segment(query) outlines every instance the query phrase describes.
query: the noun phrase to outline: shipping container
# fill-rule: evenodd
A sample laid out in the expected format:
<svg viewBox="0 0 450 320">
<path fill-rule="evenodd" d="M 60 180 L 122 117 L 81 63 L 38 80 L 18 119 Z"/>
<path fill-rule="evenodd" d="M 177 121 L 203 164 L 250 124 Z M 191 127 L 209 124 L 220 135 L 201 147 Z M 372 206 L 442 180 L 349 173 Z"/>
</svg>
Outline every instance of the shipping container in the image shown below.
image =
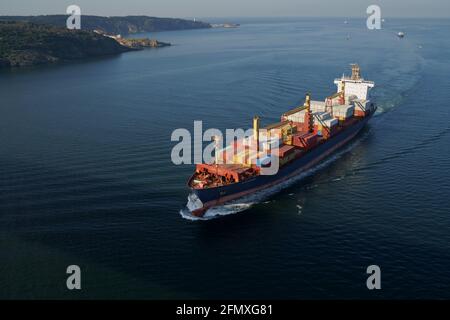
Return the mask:
<svg viewBox="0 0 450 320">
<path fill-rule="evenodd" d="M 287 120 L 294 122 L 302 123 L 305 122 L 305 118 L 306 112 L 307 111 L 303 110 L 286 116 L 284 116 L 284 119 Z"/>
<path fill-rule="evenodd" d="M 278 154 L 280 158 L 282 158 L 288 155 L 294 151 L 295 149 L 295 147 L 290 145 L 285 145 L 281 147 L 280 147 L 278 151 Z"/>
<path fill-rule="evenodd" d="M 310 149 L 312 147 L 317 143 L 317 139 L 318 137 L 316 133 L 301 133 L 299 134 L 293 135 L 293 145 L 299 147 L 306 149 Z"/>
<path fill-rule="evenodd" d="M 338 119 L 341 120 L 345 120 L 353 116 L 354 112 L 354 106 L 350 105 L 335 105 L 337 106 L 333 106 L 333 116 Z"/>
<path fill-rule="evenodd" d="M 314 112 L 313 115 L 315 118 L 319 118 L 319 119 L 323 120 L 331 118 L 331 113 L 329 112 Z"/>
<path fill-rule="evenodd" d="M 330 118 L 332 119 L 327 119 L 322 122 L 329 128 L 331 128 L 337 125 L 338 125 L 338 120 L 334 118 Z"/>
<path fill-rule="evenodd" d="M 326 105 L 324 101 L 316 101 L 312 100 L 311 103 L 310 107 L 312 112 L 325 112 L 326 110 Z"/>
</svg>

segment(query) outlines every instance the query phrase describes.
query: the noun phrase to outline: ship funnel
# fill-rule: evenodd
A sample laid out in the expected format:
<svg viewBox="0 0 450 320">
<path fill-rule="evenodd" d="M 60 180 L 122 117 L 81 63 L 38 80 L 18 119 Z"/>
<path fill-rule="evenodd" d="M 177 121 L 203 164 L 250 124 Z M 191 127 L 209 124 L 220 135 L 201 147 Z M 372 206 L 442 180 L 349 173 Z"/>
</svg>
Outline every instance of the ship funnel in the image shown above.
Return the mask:
<svg viewBox="0 0 450 320">
<path fill-rule="evenodd" d="M 253 121 L 253 134 L 254 140 L 256 144 L 256 151 L 259 151 L 259 135 L 260 123 L 260 119 L 258 116 L 254 116 Z"/>
<path fill-rule="evenodd" d="M 361 78 L 360 72 L 360 68 L 358 64 L 351 64 L 352 69 L 352 73 L 351 78 L 353 80 L 360 80 Z"/>
</svg>

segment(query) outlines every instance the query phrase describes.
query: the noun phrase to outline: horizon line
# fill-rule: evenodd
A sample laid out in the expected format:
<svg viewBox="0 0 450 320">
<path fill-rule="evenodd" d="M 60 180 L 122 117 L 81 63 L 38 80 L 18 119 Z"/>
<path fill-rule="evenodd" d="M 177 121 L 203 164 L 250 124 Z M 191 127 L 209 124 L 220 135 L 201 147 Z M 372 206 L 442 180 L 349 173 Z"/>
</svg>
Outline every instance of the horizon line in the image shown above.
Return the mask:
<svg viewBox="0 0 450 320">
<path fill-rule="evenodd" d="M 89 14 L 91 13 L 83 14 L 82 12 L 82 16 L 90 16 L 110 18 L 115 17 L 139 17 L 137 16 L 146 17 L 161 18 L 184 19 L 192 20 L 193 19 L 229 19 L 227 18 L 235 19 L 258 19 L 265 18 L 263 19 L 302 18 L 332 18 L 355 19 L 366 19 L 368 16 L 340 16 L 342 15 L 334 16 L 329 15 L 317 16 L 287 15 L 271 16 L 202 16 L 198 17 L 188 16 L 160 16 L 141 14 L 113 15 L 109 15 Z M 393 19 L 450 19 L 450 16 L 384 16 L 384 18 Z M 69 14 L 63 13 L 51 13 L 49 14 L 12 14 L 0 15 L 0 17 L 26 17 L 49 16 L 69 16 Z"/>
</svg>

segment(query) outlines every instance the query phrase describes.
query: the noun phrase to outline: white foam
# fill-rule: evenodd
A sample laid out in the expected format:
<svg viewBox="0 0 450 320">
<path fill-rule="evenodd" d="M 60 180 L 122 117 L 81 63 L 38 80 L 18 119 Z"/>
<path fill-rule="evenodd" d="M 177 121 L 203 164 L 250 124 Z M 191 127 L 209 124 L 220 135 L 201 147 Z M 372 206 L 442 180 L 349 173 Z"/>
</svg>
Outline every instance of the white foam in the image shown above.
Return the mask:
<svg viewBox="0 0 450 320">
<path fill-rule="evenodd" d="M 193 221 L 200 220 L 205 220 L 205 219 L 197 217 L 191 214 L 191 212 L 186 208 L 182 208 L 179 213 L 185 219 Z"/>
</svg>

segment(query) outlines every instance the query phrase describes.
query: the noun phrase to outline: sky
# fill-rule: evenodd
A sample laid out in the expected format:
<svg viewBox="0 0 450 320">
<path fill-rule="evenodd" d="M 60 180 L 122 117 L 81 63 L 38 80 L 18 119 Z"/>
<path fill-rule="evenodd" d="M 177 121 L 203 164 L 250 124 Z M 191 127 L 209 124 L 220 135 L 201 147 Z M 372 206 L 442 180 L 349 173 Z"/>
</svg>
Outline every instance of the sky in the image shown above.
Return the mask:
<svg viewBox="0 0 450 320">
<path fill-rule="evenodd" d="M 450 17 L 450 0 L 318 0 L 68 0 L 0 0 L 0 15 L 28 15 L 51 14 L 65 14 L 67 6 L 74 4 L 80 6 L 83 14 L 87 14 L 107 16 L 140 15 L 146 15 L 162 17 L 245 17 L 286 17 L 290 16 L 323 17 L 329 16 L 342 17 L 367 17 L 366 8 L 370 5 L 375 4 L 381 7 L 382 17 L 421 17 L 425 18 L 440 17 Z"/>
</svg>

